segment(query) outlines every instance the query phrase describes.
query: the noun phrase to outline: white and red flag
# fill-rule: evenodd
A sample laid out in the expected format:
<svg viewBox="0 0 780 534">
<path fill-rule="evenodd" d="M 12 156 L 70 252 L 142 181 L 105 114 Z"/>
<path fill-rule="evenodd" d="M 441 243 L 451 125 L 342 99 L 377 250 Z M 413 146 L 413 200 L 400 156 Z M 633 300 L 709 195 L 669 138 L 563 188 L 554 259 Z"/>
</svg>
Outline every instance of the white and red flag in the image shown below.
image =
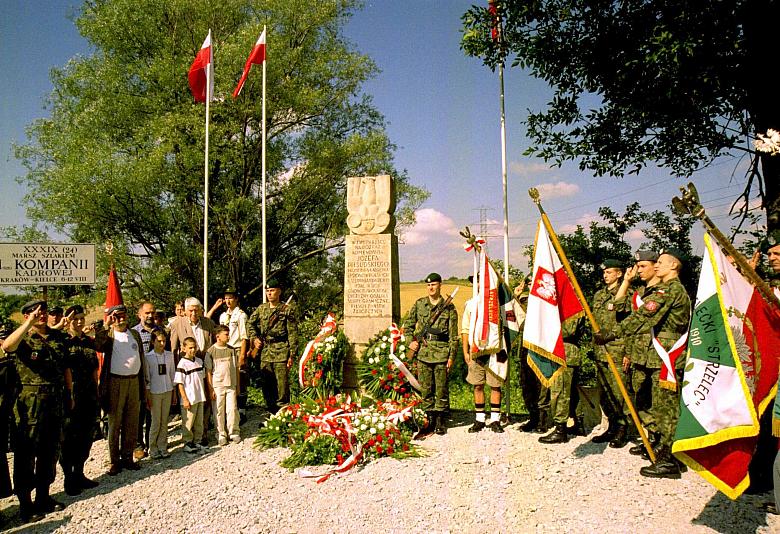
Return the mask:
<svg viewBox="0 0 780 534">
<path fill-rule="evenodd" d="M 264 63 L 266 59 L 266 29 L 263 30 L 246 61 L 242 75 L 233 93 L 233 99 L 237 98 L 241 91 L 251 69 L 252 65 L 260 65 Z"/>
<path fill-rule="evenodd" d="M 211 42 L 211 34 L 210 29 L 208 34 L 196 56 L 190 68 L 188 76 L 191 91 L 196 102 L 205 102 L 208 100 L 213 100 L 214 77 L 212 45 Z"/>
<path fill-rule="evenodd" d="M 584 313 L 582 305 L 576 295 L 573 285 L 569 279 L 547 231 L 542 221 L 539 221 L 535 243 L 532 281 L 530 287 L 523 336 L 523 345 L 529 349 L 528 358 L 529 363 L 543 384 L 547 386 L 566 365 L 566 359 L 561 326 L 566 320 L 580 316 Z"/>
</svg>

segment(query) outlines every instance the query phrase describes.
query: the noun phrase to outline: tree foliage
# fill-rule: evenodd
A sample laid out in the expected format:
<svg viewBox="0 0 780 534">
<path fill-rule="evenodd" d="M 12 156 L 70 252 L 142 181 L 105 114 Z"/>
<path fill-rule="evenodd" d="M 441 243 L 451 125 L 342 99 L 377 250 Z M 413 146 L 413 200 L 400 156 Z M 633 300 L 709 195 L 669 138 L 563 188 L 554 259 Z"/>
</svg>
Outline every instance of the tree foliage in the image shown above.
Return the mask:
<svg viewBox="0 0 780 534">
<path fill-rule="evenodd" d="M 385 121 L 360 86 L 377 71 L 374 63 L 346 41 L 340 30 L 358 2 L 351 0 L 308 1 L 300 0 L 193 2 L 187 0 L 87 0 L 76 19 L 77 28 L 93 47 L 92 55 L 74 58 L 52 73 L 54 88 L 49 100 L 52 117 L 34 122 L 29 128 L 30 143 L 16 148 L 28 170 L 28 214 L 80 242 L 114 243 L 118 270 L 137 293 L 168 304 L 186 294 L 200 294 L 202 275 L 205 106 L 194 103 L 187 86 L 187 71 L 207 32 L 211 29 L 216 73 L 210 125 L 209 286 L 216 292 L 230 285 L 257 302 L 261 280 L 261 68 L 254 67 L 240 97 L 234 101 L 230 96 L 251 48 L 265 24 L 268 28 L 267 95 L 267 245 L 270 272 L 294 284 L 297 292 L 308 295 L 312 287 L 330 286 L 329 299 L 341 283 L 337 259 L 346 229 L 346 176 L 389 174 L 396 179 L 400 223 L 411 221 L 413 210 L 428 195 L 393 166 L 393 145 L 384 132 Z"/>
<path fill-rule="evenodd" d="M 623 176 L 637 171 L 654 162 L 686 177 L 722 154 L 752 153 L 747 188 L 763 177 L 763 194 L 770 228 L 780 225 L 780 158 L 763 155 L 756 157 L 748 141 L 757 134 L 780 126 L 780 109 L 768 94 L 764 75 L 780 16 L 780 2 L 773 0 L 738 0 L 731 2 L 669 2 L 662 0 L 615 2 L 595 0 L 502 0 L 499 5 L 504 28 L 501 43 L 492 41 L 490 33 L 491 20 L 486 7 L 473 7 L 464 14 L 462 47 L 468 55 L 480 57 L 492 69 L 511 55 L 512 64 L 549 83 L 555 94 L 544 110 L 531 113 L 526 126 L 533 143 L 527 152 L 559 165 L 566 160 L 578 160 L 580 168 L 601 175 Z"/>
</svg>

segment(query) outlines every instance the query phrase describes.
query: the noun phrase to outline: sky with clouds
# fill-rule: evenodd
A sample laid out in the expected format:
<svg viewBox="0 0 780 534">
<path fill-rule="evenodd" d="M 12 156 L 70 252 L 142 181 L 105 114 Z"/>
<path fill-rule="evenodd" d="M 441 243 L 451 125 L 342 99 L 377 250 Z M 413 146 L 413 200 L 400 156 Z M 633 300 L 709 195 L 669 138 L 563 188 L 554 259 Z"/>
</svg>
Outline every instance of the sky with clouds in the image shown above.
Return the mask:
<svg viewBox="0 0 780 534">
<path fill-rule="evenodd" d="M 501 172 L 498 76 L 459 50 L 461 16 L 474 1 L 454 0 L 371 0 L 347 22 L 345 33 L 357 50 L 370 56 L 382 72 L 363 87 L 387 119 L 390 139 L 397 145 L 396 166 L 407 171 L 413 183 L 429 189 L 431 198 L 417 211 L 417 224 L 401 233 L 399 250 L 402 281 L 419 280 L 433 270 L 445 276 L 465 276 L 470 270 L 471 256 L 463 251 L 459 230 L 467 226 L 477 234 L 485 221 L 490 256 L 503 260 Z M 672 196 L 688 182 L 654 166 L 623 179 L 597 178 L 578 170 L 575 162 L 551 169 L 545 162 L 522 156 L 529 143 L 522 125 L 530 110 L 541 110 L 552 94 L 545 83 L 514 67 L 505 71 L 510 253 L 510 263 L 524 269 L 527 263 L 520 250 L 532 241 L 539 213 L 527 194 L 528 187 L 537 187 L 548 215 L 559 232 L 569 232 L 598 219 L 598 207 L 607 205 L 620 212 L 631 202 L 639 201 L 645 210 L 666 210 Z M 7 0 L 0 24 L 0 67 L 7 81 L 0 85 L 0 225 L 24 223 L 23 189 L 14 179 L 24 171 L 11 155 L 11 142 L 24 141 L 24 127 L 37 117 L 45 116 L 44 100 L 51 87 L 47 74 L 52 67 L 63 65 L 71 56 L 89 52 L 68 17 L 80 4 L 73 0 Z M 724 158 L 693 176 L 707 210 L 722 228 L 729 228 L 728 208 L 744 187 L 744 159 Z M 632 235 L 632 245 L 638 245 L 642 236 Z M 272 55 L 273 42 L 269 42 L 269 59 Z"/>
</svg>

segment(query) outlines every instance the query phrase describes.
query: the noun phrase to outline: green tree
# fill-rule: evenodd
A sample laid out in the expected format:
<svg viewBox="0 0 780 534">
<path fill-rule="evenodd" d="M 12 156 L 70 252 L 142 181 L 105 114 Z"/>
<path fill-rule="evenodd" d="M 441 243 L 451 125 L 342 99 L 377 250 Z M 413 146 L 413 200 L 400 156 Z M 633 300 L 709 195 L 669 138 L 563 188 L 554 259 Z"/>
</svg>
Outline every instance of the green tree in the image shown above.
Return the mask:
<svg viewBox="0 0 780 534">
<path fill-rule="evenodd" d="M 211 105 L 210 148 L 209 286 L 215 292 L 232 285 L 254 302 L 260 300 L 262 238 L 260 213 L 261 153 L 261 73 L 255 68 L 238 100 L 230 97 L 250 49 L 265 24 L 268 28 L 267 97 L 268 254 L 270 272 L 292 283 L 303 300 L 325 283 L 333 299 L 333 286 L 341 284 L 337 259 L 346 229 L 346 176 L 388 174 L 396 178 L 399 223 L 408 223 L 427 192 L 410 184 L 407 175 L 394 169 L 394 146 L 384 133 L 385 121 L 360 86 L 377 72 L 374 63 L 347 42 L 340 31 L 358 1 L 244 0 L 199 3 L 188 0 L 87 0 L 75 20 L 79 30 L 93 48 L 91 56 L 74 58 L 52 73 L 51 118 L 36 121 L 28 128 L 30 142 L 16 149 L 27 168 L 28 214 L 79 242 L 114 243 L 116 264 L 129 293 L 169 304 L 186 294 L 199 294 L 202 281 L 204 105 L 194 103 L 187 86 L 187 71 L 207 32 L 211 29 L 216 69 L 215 102 Z"/>
<path fill-rule="evenodd" d="M 731 2 L 668 2 L 661 0 L 638 2 L 607 2 L 595 0 L 501 0 L 500 10 L 504 25 L 502 43 L 493 42 L 490 35 L 491 20 L 486 7 L 472 7 L 463 16 L 462 48 L 469 55 L 479 57 L 492 69 L 511 55 L 513 64 L 548 82 L 555 92 L 545 110 L 531 113 L 526 126 L 533 143 L 527 152 L 559 165 L 566 160 L 578 160 L 580 168 L 601 175 L 624 176 L 656 163 L 686 177 L 721 155 L 749 153 L 752 159 L 746 192 L 759 181 L 769 228 L 780 227 L 780 158 L 754 152 L 749 141 L 770 128 L 780 129 L 780 110 L 767 90 L 766 63 L 776 45 L 774 37 L 780 18 L 780 3 L 775 0 L 738 0 Z"/>
</svg>

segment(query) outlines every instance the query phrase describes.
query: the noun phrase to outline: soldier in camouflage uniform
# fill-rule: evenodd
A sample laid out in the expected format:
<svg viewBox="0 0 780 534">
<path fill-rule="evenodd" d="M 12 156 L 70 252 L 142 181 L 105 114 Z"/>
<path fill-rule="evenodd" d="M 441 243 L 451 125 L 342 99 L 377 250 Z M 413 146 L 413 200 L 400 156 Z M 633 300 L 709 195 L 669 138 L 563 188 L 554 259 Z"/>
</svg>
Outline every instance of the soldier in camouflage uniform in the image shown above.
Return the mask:
<svg viewBox="0 0 780 534">
<path fill-rule="evenodd" d="M 0 347 L 0 499 L 12 495 L 12 486 L 6 457 L 12 412 L 14 403 L 20 388 L 14 360 L 6 355 Z M 0 343 L 6 339 L 15 329 L 11 322 L 0 325 Z"/>
<path fill-rule="evenodd" d="M 96 487 L 98 483 L 84 476 L 84 465 L 89 456 L 99 416 L 98 397 L 98 360 L 94 345 L 94 340 L 85 335 L 85 311 L 79 304 L 68 308 L 65 312 L 68 322 L 70 339 L 68 344 L 69 362 L 73 380 L 74 408 L 69 412 L 65 421 L 63 442 L 60 463 L 65 477 L 64 488 L 68 495 L 79 495 L 82 490 Z"/>
<path fill-rule="evenodd" d="M 610 447 L 621 448 L 627 444 L 627 421 L 624 414 L 625 410 L 623 398 L 616 379 L 608 364 L 607 353 L 611 356 L 618 367 L 622 364 L 625 348 L 624 340 L 618 339 L 609 343 L 605 347 L 597 346 L 595 351 L 597 376 L 599 386 L 600 400 L 601 407 L 607 417 L 609 425 L 605 432 L 592 438 L 592 443 L 609 443 Z M 614 259 L 606 259 L 601 266 L 605 287 L 596 292 L 593 298 L 592 312 L 597 323 L 601 329 L 611 330 L 615 328 L 618 322 L 629 314 L 625 312 L 618 312 L 614 300 L 624 273 L 622 261 Z M 625 384 L 626 378 L 624 374 L 620 376 Z"/>
<path fill-rule="evenodd" d="M 2 349 L 9 355 L 15 358 L 16 368 L 21 385 L 21 391 L 14 405 L 15 426 L 14 437 L 14 488 L 20 503 L 20 514 L 24 522 L 38 520 L 46 513 L 62 510 L 65 506 L 50 497 L 49 486 L 54 481 L 60 448 L 65 394 L 69 397 L 68 407 L 72 408 L 70 371 L 66 368 L 67 350 L 67 337 L 62 333 L 47 327 L 46 301 L 36 300 L 23 305 L 22 310 L 25 319 L 21 326 L 8 336 L 2 344 Z M 36 492 L 34 506 L 30 498 L 33 488 Z"/>
<path fill-rule="evenodd" d="M 677 249 L 668 248 L 661 252 L 655 266 L 655 272 L 661 282 L 651 287 L 643 299 L 643 304 L 612 331 L 606 331 L 593 337 L 597 344 L 603 344 L 618 337 L 633 336 L 651 330 L 664 349 L 669 350 L 680 337 L 687 332 L 690 320 L 691 304 L 690 299 L 678 276 L 683 264 L 683 254 Z M 679 394 L 676 388 L 669 389 L 660 384 L 660 374 L 663 363 L 659 355 L 652 347 L 652 340 L 647 334 L 647 342 L 650 348 L 641 346 L 639 341 L 645 338 L 634 339 L 634 351 L 642 350 L 648 355 L 646 364 L 652 383 L 652 399 L 651 412 L 657 428 L 658 455 L 656 464 L 642 468 L 639 473 L 644 476 L 662 478 L 681 478 L 680 465 L 671 454 L 671 447 L 679 414 Z M 684 358 L 679 356 L 674 363 L 679 384 L 681 380 Z"/>
<path fill-rule="evenodd" d="M 428 412 L 429 428 L 434 428 L 436 433 L 441 435 L 446 433 L 445 415 L 449 408 L 449 396 L 447 384 L 448 372 L 459 349 L 460 341 L 458 334 L 458 315 L 453 303 L 443 309 L 434 323 L 429 325 L 431 317 L 445 302 L 441 294 L 441 275 L 432 272 L 425 279 L 427 286 L 427 296 L 418 299 L 408 313 L 403 325 L 404 331 L 412 333 L 413 338 L 409 345 L 410 350 L 417 356 L 418 373 L 417 377 L 422 389 L 419 394 L 423 397 L 422 408 Z M 420 337 L 426 328 L 428 329 L 424 337 Z"/>
<path fill-rule="evenodd" d="M 268 410 L 272 413 L 276 413 L 282 405 L 289 403 L 289 370 L 293 362 L 293 356 L 297 354 L 297 343 L 298 333 L 297 320 L 293 306 L 281 303 L 282 285 L 274 279 L 267 281 L 266 288 L 267 302 L 258 307 L 252 314 L 247 324 L 248 335 L 255 350 L 260 350 L 260 375 L 261 387 Z"/>
<path fill-rule="evenodd" d="M 570 416 L 575 415 L 575 425 L 571 433 L 584 435 L 581 421 L 576 417 L 575 412 L 579 396 L 577 392 L 577 377 L 582 360 L 582 356 L 579 347 L 582 338 L 584 323 L 584 317 L 580 315 L 567 319 L 561 326 L 561 332 L 563 339 L 566 358 L 566 366 L 560 370 L 559 374 L 550 385 L 550 411 L 554 428 L 553 432 L 539 438 L 539 442 L 547 444 L 564 443 L 569 440 L 568 420 Z"/>
</svg>

